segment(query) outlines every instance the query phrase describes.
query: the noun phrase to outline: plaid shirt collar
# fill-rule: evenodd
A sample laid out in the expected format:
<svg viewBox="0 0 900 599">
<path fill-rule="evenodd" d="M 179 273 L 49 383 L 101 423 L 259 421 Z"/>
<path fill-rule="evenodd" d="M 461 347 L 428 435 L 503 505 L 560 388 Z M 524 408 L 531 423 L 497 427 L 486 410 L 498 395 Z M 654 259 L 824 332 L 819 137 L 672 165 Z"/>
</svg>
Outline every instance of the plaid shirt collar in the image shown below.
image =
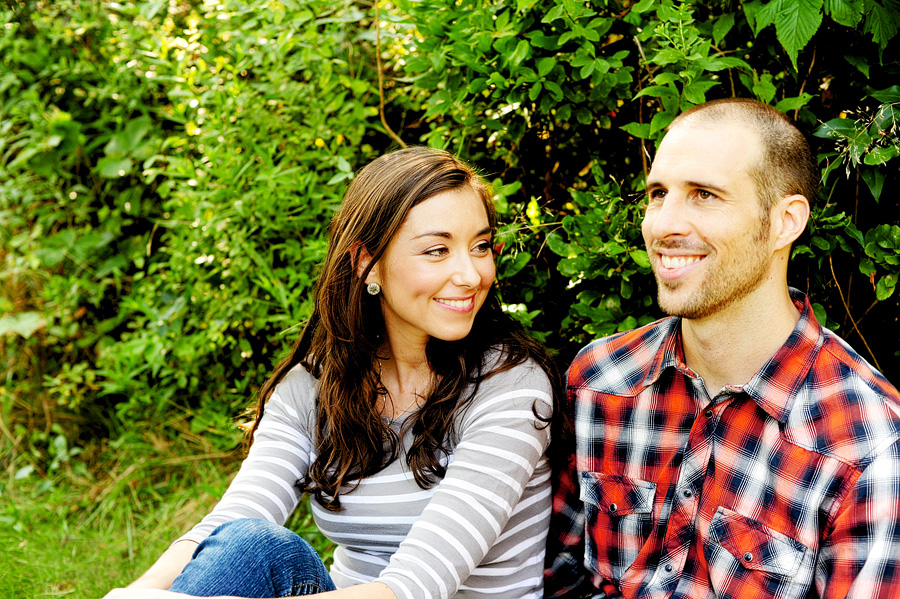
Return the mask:
<svg viewBox="0 0 900 599">
<path fill-rule="evenodd" d="M 800 318 L 788 339 L 770 360 L 744 386 L 730 386 L 732 390 L 745 392 L 769 415 L 780 422 L 784 423 L 790 411 L 793 402 L 798 396 L 797 392 L 806 378 L 817 354 L 824 341 L 823 331 L 815 316 L 807 296 L 795 288 L 789 288 L 791 298 L 800 313 Z M 674 368 L 689 378 L 697 378 L 697 374 L 685 364 L 681 335 L 681 317 L 669 318 L 669 329 L 643 383 L 645 387 L 653 385 L 666 369 Z"/>
</svg>

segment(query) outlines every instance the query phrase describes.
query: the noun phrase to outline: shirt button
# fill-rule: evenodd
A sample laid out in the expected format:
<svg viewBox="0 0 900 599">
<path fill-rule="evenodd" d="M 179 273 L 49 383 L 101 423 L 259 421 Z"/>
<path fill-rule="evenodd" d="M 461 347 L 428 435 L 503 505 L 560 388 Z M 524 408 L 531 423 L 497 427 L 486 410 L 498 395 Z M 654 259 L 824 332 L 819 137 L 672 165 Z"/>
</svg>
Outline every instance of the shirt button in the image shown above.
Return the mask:
<svg viewBox="0 0 900 599">
<path fill-rule="evenodd" d="M 748 562 L 752 561 L 753 559 L 753 554 L 750 552 L 748 552 L 744 554 L 743 559 Z"/>
<path fill-rule="evenodd" d="M 668 573 L 672 572 L 673 568 L 672 564 L 667 564 L 664 566 L 664 570 Z"/>
<path fill-rule="evenodd" d="M 614 513 L 617 511 L 618 507 L 616 503 L 612 503 L 609 507 L 609 511 L 610 513 Z"/>
<path fill-rule="evenodd" d="M 689 489 L 685 489 L 683 492 L 683 496 L 686 498 L 690 499 L 691 498 L 693 494 L 691 490 Z"/>
</svg>

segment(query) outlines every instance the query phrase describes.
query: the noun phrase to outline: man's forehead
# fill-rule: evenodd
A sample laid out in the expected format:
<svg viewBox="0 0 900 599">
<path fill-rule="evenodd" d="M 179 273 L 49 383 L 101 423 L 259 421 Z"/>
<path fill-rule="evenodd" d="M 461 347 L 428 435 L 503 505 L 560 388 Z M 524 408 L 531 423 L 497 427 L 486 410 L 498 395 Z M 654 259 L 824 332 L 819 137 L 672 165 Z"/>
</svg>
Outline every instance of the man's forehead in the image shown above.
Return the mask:
<svg viewBox="0 0 900 599">
<path fill-rule="evenodd" d="M 759 164 L 762 152 L 759 135 L 743 125 L 727 121 L 709 122 L 692 119 L 667 132 L 651 165 L 648 184 L 660 178 L 686 180 L 709 179 L 723 181 L 739 174 L 748 174 L 751 168 Z"/>
</svg>

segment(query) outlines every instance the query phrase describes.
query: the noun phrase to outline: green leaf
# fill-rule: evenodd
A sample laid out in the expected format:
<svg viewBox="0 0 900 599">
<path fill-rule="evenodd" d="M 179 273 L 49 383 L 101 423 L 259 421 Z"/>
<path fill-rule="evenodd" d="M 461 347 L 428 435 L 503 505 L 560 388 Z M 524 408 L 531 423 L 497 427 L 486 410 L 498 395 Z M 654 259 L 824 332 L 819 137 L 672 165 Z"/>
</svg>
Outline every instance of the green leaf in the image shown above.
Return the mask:
<svg viewBox="0 0 900 599">
<path fill-rule="evenodd" d="M 867 59 L 861 56 L 853 55 L 845 55 L 844 58 L 846 61 L 855 67 L 868 79 L 870 75 L 870 67 Z"/>
<path fill-rule="evenodd" d="M 864 164 L 875 166 L 883 164 L 900 155 L 900 150 L 897 146 L 879 147 L 876 146 L 866 153 L 864 159 Z"/>
<path fill-rule="evenodd" d="M 578 122 L 584 125 L 590 125 L 593 121 L 593 113 L 588 109 L 583 107 L 579 107 L 576 111 L 576 117 Z"/>
<path fill-rule="evenodd" d="M 121 159 L 117 159 L 113 157 L 103 157 L 98 162 L 98 167 L 101 176 L 105 178 L 118 178 L 126 175 L 131 172 L 133 165 L 132 160 L 128 158 Z"/>
<path fill-rule="evenodd" d="M 630 258 L 640 267 L 645 269 L 650 267 L 650 261 L 647 252 L 644 250 L 636 250 L 629 253 Z"/>
<path fill-rule="evenodd" d="M 756 0 L 749 2 L 744 2 L 743 5 L 745 15 L 756 37 L 762 30 L 774 22 L 780 4 L 779 0 L 774 0 L 765 5 L 761 0 Z"/>
<path fill-rule="evenodd" d="M 632 11 L 638 14 L 644 13 L 654 8 L 655 0 L 640 0 L 638 3 L 632 6 Z"/>
<path fill-rule="evenodd" d="M 518 66 L 527 57 L 531 49 L 530 44 L 524 39 L 519 41 L 514 51 L 509 59 L 509 65 Z"/>
<path fill-rule="evenodd" d="M 871 259 L 867 258 L 861 258 L 859 265 L 859 269 L 862 274 L 868 277 L 875 274 L 877 270 Z"/>
<path fill-rule="evenodd" d="M 872 194 L 873 198 L 878 202 L 882 191 L 885 179 L 885 175 L 882 168 L 860 168 L 860 174 Z"/>
<path fill-rule="evenodd" d="M 854 120 L 846 119 L 836 118 L 828 121 L 819 126 L 813 133 L 814 136 L 829 139 L 845 139 L 853 137 L 856 133 Z"/>
<path fill-rule="evenodd" d="M 705 93 L 711 88 L 719 84 L 717 81 L 709 81 L 699 80 L 693 82 L 684 88 L 683 93 L 686 100 L 695 105 L 705 102 Z"/>
<path fill-rule="evenodd" d="M 774 22 L 778 39 L 787 52 L 795 69 L 797 69 L 797 55 L 809 42 L 820 26 L 822 21 L 823 0 L 774 0 L 770 4 L 779 6 L 775 15 Z"/>
<path fill-rule="evenodd" d="M 46 326 L 46 321 L 43 315 L 38 312 L 24 312 L 0 317 L 0 336 L 15 333 L 27 339 L 39 329 Z"/>
<path fill-rule="evenodd" d="M 874 98 L 884 103 L 895 103 L 900 102 L 900 86 L 896 85 L 888 88 L 870 93 L 869 96 Z"/>
<path fill-rule="evenodd" d="M 716 45 L 719 46 L 724 38 L 734 25 L 735 19 L 734 13 L 725 13 L 716 20 L 713 26 L 713 39 Z"/>
<path fill-rule="evenodd" d="M 564 241 L 560 235 L 554 232 L 547 235 L 546 238 L 547 244 L 551 251 L 560 256 L 565 257 L 574 257 L 575 252 L 572 246 Z"/>
<path fill-rule="evenodd" d="M 677 98 L 677 92 L 668 86 L 654 85 L 642 89 L 634 96 L 634 100 L 643 96 Z"/>
<path fill-rule="evenodd" d="M 544 77 L 552 71 L 556 64 L 556 59 L 553 57 L 545 57 L 537 60 L 536 64 L 537 68 L 537 72 L 540 77 Z"/>
<path fill-rule="evenodd" d="M 650 123 L 645 123 L 641 124 L 636 122 L 632 122 L 620 127 L 624 131 L 635 137 L 643 139 L 650 139 Z"/>
<path fill-rule="evenodd" d="M 663 72 L 653 77 L 653 83 L 658 86 L 666 86 L 671 83 L 679 81 L 679 77 L 677 74 L 670 72 Z"/>
<path fill-rule="evenodd" d="M 655 113 L 651 120 L 650 129 L 650 135 L 652 136 L 664 129 L 673 121 L 676 115 L 668 112 L 662 111 Z"/>
<path fill-rule="evenodd" d="M 824 326 L 827 321 L 826 312 L 824 306 L 818 303 L 813 303 L 812 306 L 813 312 L 817 321 Z"/>
<path fill-rule="evenodd" d="M 893 294 L 897 284 L 897 275 L 885 275 L 878 280 L 875 288 L 876 294 L 876 298 L 880 301 L 885 301 Z"/>
<path fill-rule="evenodd" d="M 753 85 L 752 90 L 757 99 L 765 103 L 769 103 L 774 98 L 777 90 L 773 82 L 773 75 L 767 73 L 762 75 L 757 82 Z"/>
<path fill-rule="evenodd" d="M 775 108 L 782 112 L 787 112 L 795 110 L 807 105 L 813 97 L 812 95 L 804 92 L 800 96 L 782 99 L 776 104 Z"/>
<path fill-rule="evenodd" d="M 562 100 L 564 96 L 563 90 L 559 84 L 553 81 L 545 81 L 544 86 L 553 96 L 556 101 Z"/>
<path fill-rule="evenodd" d="M 834 21 L 847 27 L 855 28 L 861 20 L 864 12 L 863 0 L 825 0 L 824 7 L 825 13 L 831 16 Z"/>
<path fill-rule="evenodd" d="M 887 46 L 888 42 L 895 36 L 900 25 L 900 17 L 897 16 L 900 11 L 900 3 L 895 0 L 883 0 L 884 4 L 873 1 L 869 3 L 871 9 L 864 23 L 864 31 L 871 34 L 875 42 L 883 49 Z"/>
</svg>

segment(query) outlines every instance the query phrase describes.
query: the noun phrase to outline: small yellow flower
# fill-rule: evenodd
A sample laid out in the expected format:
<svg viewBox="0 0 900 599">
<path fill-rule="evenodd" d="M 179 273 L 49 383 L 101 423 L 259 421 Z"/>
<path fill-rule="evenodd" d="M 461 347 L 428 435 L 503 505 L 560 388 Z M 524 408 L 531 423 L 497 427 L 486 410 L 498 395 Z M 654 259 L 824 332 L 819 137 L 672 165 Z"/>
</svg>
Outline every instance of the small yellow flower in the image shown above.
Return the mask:
<svg viewBox="0 0 900 599">
<path fill-rule="evenodd" d="M 337 135 L 336 141 L 338 145 L 342 144 L 345 139 L 343 135 L 339 134 Z"/>
<path fill-rule="evenodd" d="M 316 147 L 320 148 L 324 148 L 325 147 L 325 143 L 323 139 L 321 138 L 317 138 L 314 143 Z"/>
<path fill-rule="evenodd" d="M 839 114 L 839 118 L 844 119 L 848 118 L 847 117 L 847 113 L 846 112 L 842 112 Z"/>
</svg>

